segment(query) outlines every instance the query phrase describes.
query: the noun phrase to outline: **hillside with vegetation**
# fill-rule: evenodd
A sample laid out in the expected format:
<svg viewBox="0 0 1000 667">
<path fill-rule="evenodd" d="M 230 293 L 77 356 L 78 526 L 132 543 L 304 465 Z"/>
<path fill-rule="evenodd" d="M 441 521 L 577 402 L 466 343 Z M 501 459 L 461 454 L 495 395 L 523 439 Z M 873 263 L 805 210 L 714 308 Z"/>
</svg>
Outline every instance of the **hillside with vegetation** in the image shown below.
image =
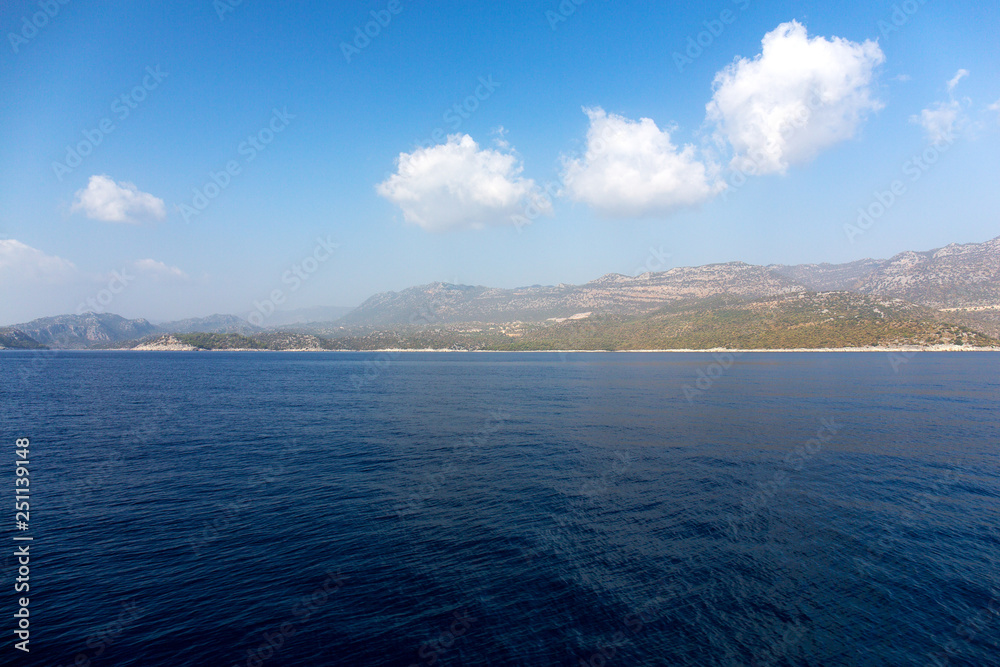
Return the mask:
<svg viewBox="0 0 1000 667">
<path fill-rule="evenodd" d="M 816 349 L 850 347 L 958 346 L 967 348 L 1000 346 L 1000 341 L 962 324 L 942 320 L 936 311 L 894 298 L 875 297 L 846 292 L 800 293 L 747 301 L 720 296 L 675 303 L 640 316 L 616 315 L 590 315 L 573 318 L 556 318 L 543 322 L 518 322 L 501 324 L 461 323 L 426 326 L 412 325 L 356 332 L 330 338 L 301 334 L 175 334 L 143 343 L 141 349 L 259 350 L 469 350 L 520 351 L 544 350 L 757 349 Z"/>
<path fill-rule="evenodd" d="M 843 292 L 807 293 L 742 302 L 717 298 L 668 306 L 642 317 L 626 319 L 610 318 L 570 322 L 533 331 L 521 340 L 520 344 L 541 348 L 564 349 L 707 349 L 719 347 L 734 349 L 759 349 L 855 347 L 880 347 L 946 345 L 995 346 L 999 341 L 962 325 L 940 321 L 931 310 L 898 300 L 864 296 Z"/>
<path fill-rule="evenodd" d="M 331 348 L 352 349 L 581 350 L 710 349 L 714 348 L 753 349 L 928 346 L 949 345 L 976 347 L 998 346 L 1000 341 L 961 324 L 944 321 L 934 311 L 897 299 L 874 297 L 843 292 L 805 293 L 747 301 L 716 297 L 673 304 L 641 316 L 601 315 L 541 323 L 512 323 L 504 325 L 473 323 L 380 330 L 331 339 Z"/>
<path fill-rule="evenodd" d="M 111 314 L 87 313 L 40 319 L 0 331 L 0 347 L 46 346 L 61 349 L 226 350 L 366 350 L 391 349 L 534 350 L 570 349 L 603 350 L 736 348 L 745 349 L 870 347 L 950 345 L 968 348 L 995 346 L 1000 335 L 1000 242 L 999 238 L 982 243 L 956 244 L 925 252 L 905 252 L 885 260 L 864 259 L 849 263 L 756 266 L 740 262 L 676 268 L 633 276 L 610 274 L 581 285 L 534 286 L 512 289 L 437 283 L 374 295 L 349 314 L 331 322 L 298 323 L 269 328 L 254 327 L 240 317 L 220 315 L 154 325 L 143 319 L 130 320 Z"/>
<path fill-rule="evenodd" d="M 48 349 L 47 346 L 41 344 L 20 330 L 9 327 L 0 328 L 0 349 Z"/>
</svg>

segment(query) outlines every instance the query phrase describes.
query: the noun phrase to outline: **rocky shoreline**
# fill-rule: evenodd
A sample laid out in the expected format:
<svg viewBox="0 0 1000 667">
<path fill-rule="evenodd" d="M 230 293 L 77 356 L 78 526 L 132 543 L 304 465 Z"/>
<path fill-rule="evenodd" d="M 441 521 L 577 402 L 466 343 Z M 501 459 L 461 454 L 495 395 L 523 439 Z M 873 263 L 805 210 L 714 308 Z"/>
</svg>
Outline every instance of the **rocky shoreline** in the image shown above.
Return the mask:
<svg viewBox="0 0 1000 667">
<path fill-rule="evenodd" d="M 303 348 L 275 350 L 252 348 L 208 349 L 191 346 L 174 339 L 170 341 L 147 343 L 135 347 L 115 350 L 89 350 L 96 351 L 130 352 L 159 351 L 237 352 L 334 352 L 379 353 L 436 352 L 440 353 L 456 352 L 501 353 L 508 354 L 533 353 L 669 353 L 778 353 L 843 352 L 861 353 L 868 352 L 903 353 L 918 352 L 1000 352 L 1000 347 L 979 347 L 948 345 L 919 346 L 867 347 L 810 348 L 768 348 L 745 349 L 723 348 L 697 349 L 653 349 L 631 350 L 505 350 L 463 350 L 432 348 L 416 349 L 390 348 L 367 350 Z"/>
</svg>

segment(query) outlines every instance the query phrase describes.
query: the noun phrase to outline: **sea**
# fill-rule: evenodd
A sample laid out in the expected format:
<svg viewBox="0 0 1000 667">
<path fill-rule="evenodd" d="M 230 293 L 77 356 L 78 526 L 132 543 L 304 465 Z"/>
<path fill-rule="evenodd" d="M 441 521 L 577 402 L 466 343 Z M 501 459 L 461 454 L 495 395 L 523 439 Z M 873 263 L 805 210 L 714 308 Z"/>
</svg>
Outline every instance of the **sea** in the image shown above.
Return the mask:
<svg viewBox="0 0 1000 667">
<path fill-rule="evenodd" d="M 0 432 L 8 453 L 0 457 L 6 509 L 0 575 L 0 664 L 247 667 L 332 665 L 613 667 L 619 665 L 1000 665 L 1000 353 L 843 353 L 95 352 L 0 352 Z M 28 468 L 30 517 L 15 517 L 16 468 Z M 19 624 L 29 626 L 29 653 L 17 648 Z M 23 566 L 30 591 L 14 592 Z"/>
</svg>

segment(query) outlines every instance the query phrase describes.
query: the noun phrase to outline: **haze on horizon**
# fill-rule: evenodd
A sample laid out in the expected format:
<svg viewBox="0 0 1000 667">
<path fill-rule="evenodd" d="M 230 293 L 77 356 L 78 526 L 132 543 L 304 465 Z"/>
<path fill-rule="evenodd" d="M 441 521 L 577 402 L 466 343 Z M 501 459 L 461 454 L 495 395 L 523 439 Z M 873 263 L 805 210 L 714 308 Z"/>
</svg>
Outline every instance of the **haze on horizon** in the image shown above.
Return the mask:
<svg viewBox="0 0 1000 667">
<path fill-rule="evenodd" d="M 1000 197 L 1000 60 L 995 56 L 1000 7 L 963 2 L 773 3 L 727 0 L 689 7 L 545 1 L 521 3 L 443 2 L 424 8 L 399 0 L 286 6 L 195 0 L 159 7 L 16 1 L 0 6 L 2 33 L 0 135 L 0 326 L 78 310 L 105 290 L 115 295 L 97 310 L 160 321 L 222 313 L 245 314 L 278 291 L 283 309 L 356 305 L 372 294 L 436 281 L 500 287 L 587 282 L 601 275 L 739 260 L 756 264 L 848 261 L 995 238 Z"/>
</svg>

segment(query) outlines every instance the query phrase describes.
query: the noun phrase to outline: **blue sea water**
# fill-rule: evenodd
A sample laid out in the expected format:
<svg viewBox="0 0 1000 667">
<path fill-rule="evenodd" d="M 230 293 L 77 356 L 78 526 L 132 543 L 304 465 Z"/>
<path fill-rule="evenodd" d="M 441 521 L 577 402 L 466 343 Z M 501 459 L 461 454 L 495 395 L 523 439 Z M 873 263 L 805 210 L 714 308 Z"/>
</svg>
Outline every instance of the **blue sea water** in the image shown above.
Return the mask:
<svg viewBox="0 0 1000 667">
<path fill-rule="evenodd" d="M 14 352 L 0 352 L 0 432 L 7 445 L 8 529 L 4 533 L 0 663 L 49 665 L 442 665 L 1000 665 L 1000 355 L 993 353 L 747 353 L 734 358 L 706 354 L 294 353 Z M 14 534 L 31 534 L 30 655 L 14 650 Z M 14 531 L 14 441 L 30 437 L 31 515 L 28 533 Z"/>
</svg>

